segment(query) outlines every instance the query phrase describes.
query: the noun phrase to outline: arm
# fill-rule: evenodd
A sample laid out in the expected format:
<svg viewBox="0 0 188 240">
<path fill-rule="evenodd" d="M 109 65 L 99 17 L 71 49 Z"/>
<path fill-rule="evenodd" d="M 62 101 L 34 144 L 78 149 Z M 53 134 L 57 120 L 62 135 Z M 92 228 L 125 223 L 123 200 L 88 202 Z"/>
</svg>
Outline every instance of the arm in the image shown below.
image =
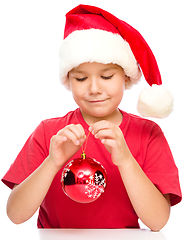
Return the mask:
<svg viewBox="0 0 188 240">
<path fill-rule="evenodd" d="M 46 195 L 51 184 L 56 174 L 71 157 L 78 151 L 85 140 L 85 134 L 84 130 L 81 125 L 69 125 L 58 132 L 57 135 L 53 136 L 51 140 L 50 147 L 49 155 L 39 167 L 27 178 L 20 184 L 14 188 L 9 197 L 7 204 L 7 214 L 11 221 L 17 224 L 23 223 L 29 219 L 37 210 L 41 204 Z"/>
<path fill-rule="evenodd" d="M 142 170 L 139 165 L 133 157 L 131 157 L 126 164 L 120 167 L 119 168 L 120 173 L 124 184 L 132 204 L 138 216 L 144 224 L 154 231 L 158 231 L 164 227 L 168 220 L 170 215 L 170 201 L 168 195 L 163 195 L 153 184 L 148 178 Z"/>
<path fill-rule="evenodd" d="M 164 196 L 153 184 L 145 174 L 137 162 L 132 155 L 126 143 L 123 135 L 120 129 L 116 126 L 109 122 L 105 121 L 101 121 L 94 124 L 90 127 L 90 131 L 94 134 L 97 139 L 98 137 L 110 153 L 113 162 L 118 168 L 120 173 L 127 192 L 134 209 L 138 216 L 142 221 L 146 225 L 153 231 L 157 231 L 163 228 L 168 220 L 170 213 L 170 205 L 169 196 L 167 195 Z"/>
<path fill-rule="evenodd" d="M 41 204 L 50 186 L 52 181 L 58 171 L 50 162 L 48 157 L 28 178 L 19 185 L 16 185 L 10 195 L 7 204 L 7 214 L 11 221 L 15 223 L 15 224 L 19 224 L 24 222 L 31 218 Z"/>
</svg>

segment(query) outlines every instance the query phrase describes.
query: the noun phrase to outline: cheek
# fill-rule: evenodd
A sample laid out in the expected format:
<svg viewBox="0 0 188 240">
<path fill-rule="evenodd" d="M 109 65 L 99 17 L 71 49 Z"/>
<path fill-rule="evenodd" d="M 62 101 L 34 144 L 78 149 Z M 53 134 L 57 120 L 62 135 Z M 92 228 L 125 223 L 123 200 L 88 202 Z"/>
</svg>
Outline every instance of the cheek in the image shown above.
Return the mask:
<svg viewBox="0 0 188 240">
<path fill-rule="evenodd" d="M 80 95 L 82 91 L 82 88 L 79 87 L 77 83 L 78 82 L 73 81 L 75 80 L 70 79 L 70 89 L 74 98 L 79 98 Z"/>
<path fill-rule="evenodd" d="M 111 89 L 111 93 L 114 95 L 119 98 L 120 96 L 121 98 L 124 93 L 125 87 L 125 82 L 121 80 L 119 81 L 114 82 L 114 84 L 112 84 Z"/>
<path fill-rule="evenodd" d="M 72 94 L 72 95 L 75 101 L 78 101 L 81 97 L 80 92 L 76 90 L 72 89 L 71 88 Z"/>
<path fill-rule="evenodd" d="M 112 89 L 111 87 L 111 95 L 112 93 L 114 103 L 115 103 L 119 105 L 123 97 L 125 89 L 125 83 L 120 82 L 116 82 L 116 85 L 115 83 Z"/>
<path fill-rule="evenodd" d="M 118 89 L 117 89 L 115 97 L 117 102 L 119 102 L 120 103 L 123 97 L 124 93 L 124 88 L 120 88 Z"/>
<path fill-rule="evenodd" d="M 72 95 L 74 99 L 77 104 L 84 98 L 84 93 L 83 88 L 81 88 L 78 86 L 71 86 Z"/>
</svg>

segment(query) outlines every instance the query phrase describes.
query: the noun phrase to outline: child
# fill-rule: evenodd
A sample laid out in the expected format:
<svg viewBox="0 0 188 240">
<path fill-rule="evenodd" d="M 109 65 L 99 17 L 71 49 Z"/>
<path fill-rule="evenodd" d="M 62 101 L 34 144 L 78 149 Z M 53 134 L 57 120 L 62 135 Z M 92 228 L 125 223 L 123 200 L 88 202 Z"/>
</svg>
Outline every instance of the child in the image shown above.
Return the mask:
<svg viewBox="0 0 188 240">
<path fill-rule="evenodd" d="M 7 214 L 13 222 L 19 224 L 29 219 L 39 207 L 38 228 L 139 228 L 138 217 L 152 230 L 157 231 L 164 227 L 168 220 L 170 213 L 170 206 L 177 204 L 181 201 L 181 193 L 177 169 L 167 142 L 159 126 L 153 122 L 127 113 L 117 108 L 124 94 L 124 90 L 140 79 L 141 75 L 141 68 L 146 80 L 152 87 L 141 94 L 137 109 L 143 116 L 166 117 L 172 110 L 172 95 L 160 85 L 162 84 L 156 61 L 148 45 L 139 33 L 129 25 L 104 10 L 92 6 L 80 5 L 66 14 L 65 38 L 60 50 L 60 76 L 63 84 L 72 91 L 73 97 L 79 108 L 62 117 L 42 121 L 28 139 L 18 156 L 2 180 L 6 185 L 12 189 L 7 205 Z M 100 162 L 106 168 L 108 179 L 107 188 L 100 198 L 91 203 L 83 204 L 75 202 L 65 195 L 61 186 L 61 177 L 63 168 L 67 161 L 80 157 L 81 153 L 81 147 L 84 143 L 89 131 L 91 132 L 87 145 L 86 154 Z"/>
</svg>

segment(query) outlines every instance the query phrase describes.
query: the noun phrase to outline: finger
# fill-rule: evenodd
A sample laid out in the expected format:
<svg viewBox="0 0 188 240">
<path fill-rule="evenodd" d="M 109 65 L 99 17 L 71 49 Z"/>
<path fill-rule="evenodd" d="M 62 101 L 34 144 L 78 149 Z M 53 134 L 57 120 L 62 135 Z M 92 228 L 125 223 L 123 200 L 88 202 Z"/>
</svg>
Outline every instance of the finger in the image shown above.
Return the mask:
<svg viewBox="0 0 188 240">
<path fill-rule="evenodd" d="M 117 146 L 117 144 L 115 140 L 111 139 L 103 139 L 102 138 L 101 143 L 107 146 L 115 149 Z"/>
<path fill-rule="evenodd" d="M 51 145 L 52 145 L 54 149 L 58 149 L 61 145 L 61 144 L 67 140 L 67 137 L 65 136 L 58 135 L 54 135 L 53 137 L 52 135 L 51 141 Z"/>
<path fill-rule="evenodd" d="M 93 135 L 97 134 L 100 130 L 105 129 L 110 129 L 108 128 L 113 129 L 114 127 L 115 126 L 111 123 L 105 120 L 104 120 L 97 122 L 91 125 L 89 129 L 89 130 Z"/>
<path fill-rule="evenodd" d="M 115 139 L 116 137 L 116 136 L 115 132 L 111 129 L 103 129 L 99 131 L 94 135 L 96 139 L 97 138 L 101 140 L 104 139 Z"/>
<path fill-rule="evenodd" d="M 77 146 L 80 144 L 79 138 L 78 138 L 76 134 L 69 129 L 65 129 L 64 133 L 64 137 L 65 136 Z"/>
<path fill-rule="evenodd" d="M 83 142 L 84 142 L 85 138 L 85 133 L 83 128 L 80 124 L 76 125 L 72 124 L 67 126 L 63 129 L 61 130 L 56 134 L 67 137 L 70 140 L 76 145 L 78 145 Z"/>
<path fill-rule="evenodd" d="M 78 130 L 81 137 L 81 138 L 85 138 L 86 136 L 85 131 L 82 125 L 81 124 L 77 124 L 76 126 Z"/>
<path fill-rule="evenodd" d="M 76 135 L 77 139 L 80 143 L 85 141 L 86 137 L 85 132 L 82 126 L 83 125 L 78 124 L 76 125 L 71 125 L 69 128 L 70 131 Z"/>
<path fill-rule="evenodd" d="M 78 124 L 74 125 L 75 124 L 71 124 L 69 125 L 68 125 L 63 129 L 58 132 L 58 133 L 62 134 L 60 133 L 62 132 L 66 129 L 68 129 L 74 133 L 78 138 L 79 139 L 84 137 L 85 136 L 85 132 L 82 126 L 83 125 Z"/>
</svg>

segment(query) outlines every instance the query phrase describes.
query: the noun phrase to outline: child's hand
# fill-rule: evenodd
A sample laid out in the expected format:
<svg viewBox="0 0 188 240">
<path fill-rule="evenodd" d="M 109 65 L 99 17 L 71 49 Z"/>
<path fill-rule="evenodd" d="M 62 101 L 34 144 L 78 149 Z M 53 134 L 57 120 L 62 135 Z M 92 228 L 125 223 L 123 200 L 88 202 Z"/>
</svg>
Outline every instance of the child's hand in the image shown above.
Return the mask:
<svg viewBox="0 0 188 240">
<path fill-rule="evenodd" d="M 126 143 L 122 132 L 119 127 L 107 121 L 100 121 L 93 124 L 91 125 L 89 129 L 93 135 L 97 138 L 101 140 L 101 141 L 104 145 L 111 155 L 112 160 L 114 164 L 118 166 L 118 167 L 124 165 L 126 162 L 132 155 Z"/>
<path fill-rule="evenodd" d="M 86 138 L 85 132 L 83 128 L 80 124 L 74 125 L 75 124 L 71 124 L 62 129 L 55 135 L 51 138 L 50 149 L 49 155 L 49 159 L 53 164 L 56 167 L 60 169 L 80 148 L 84 142 Z"/>
</svg>

